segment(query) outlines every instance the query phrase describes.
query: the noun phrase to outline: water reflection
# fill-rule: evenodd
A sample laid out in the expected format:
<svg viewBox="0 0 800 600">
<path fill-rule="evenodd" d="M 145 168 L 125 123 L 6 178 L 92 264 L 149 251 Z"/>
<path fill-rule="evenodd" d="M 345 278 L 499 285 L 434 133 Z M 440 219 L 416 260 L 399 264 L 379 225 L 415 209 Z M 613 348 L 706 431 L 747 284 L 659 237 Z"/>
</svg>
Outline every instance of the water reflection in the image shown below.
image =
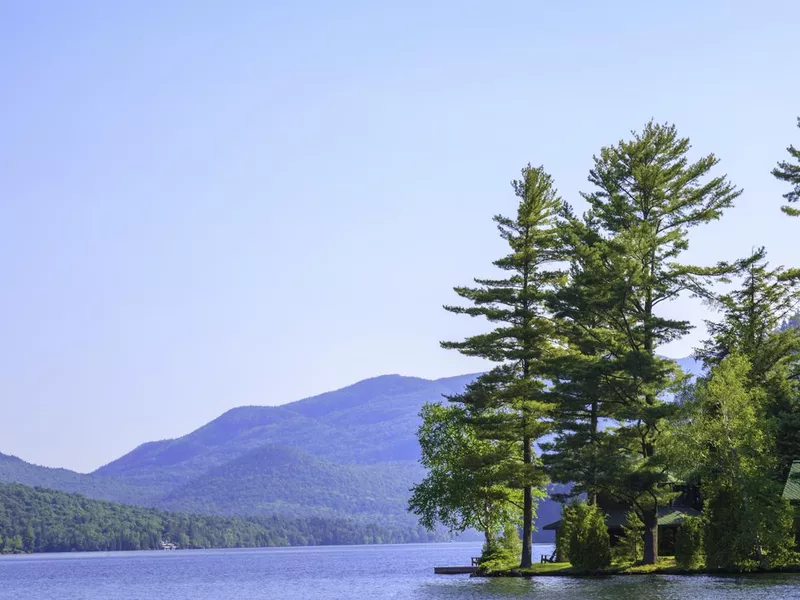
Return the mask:
<svg viewBox="0 0 800 600">
<path fill-rule="evenodd" d="M 527 579 L 507 578 L 485 579 L 453 578 L 446 580 L 427 582 L 417 590 L 416 598 L 455 600 L 522 598 L 556 600 L 590 599 L 595 600 L 775 600 L 800 599 L 800 575 L 786 574 L 727 577 L 694 576 L 690 577 L 668 576 L 622 576 L 602 578 L 574 578 L 546 577 Z"/>
</svg>

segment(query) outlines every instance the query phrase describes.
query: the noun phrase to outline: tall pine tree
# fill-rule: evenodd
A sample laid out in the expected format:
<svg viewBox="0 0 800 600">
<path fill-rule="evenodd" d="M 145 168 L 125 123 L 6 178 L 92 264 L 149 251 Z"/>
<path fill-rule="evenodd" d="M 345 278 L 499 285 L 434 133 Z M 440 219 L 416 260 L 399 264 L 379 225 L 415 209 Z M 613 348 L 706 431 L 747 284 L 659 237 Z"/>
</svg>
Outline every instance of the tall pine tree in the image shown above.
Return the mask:
<svg viewBox="0 0 800 600">
<path fill-rule="evenodd" d="M 507 275 L 500 279 L 475 279 L 477 287 L 456 287 L 455 292 L 471 306 L 445 306 L 449 312 L 484 318 L 496 327 L 487 333 L 473 336 L 459 342 L 442 342 L 443 347 L 457 350 L 466 355 L 482 357 L 501 365 L 484 378 L 486 389 L 482 407 L 475 403 L 472 407 L 475 427 L 487 437 L 515 438 L 521 459 L 519 469 L 508 477 L 523 493 L 523 526 L 521 567 L 530 566 L 532 561 L 532 532 L 537 488 L 545 483 L 544 473 L 534 454 L 533 443 L 546 432 L 549 412 L 548 391 L 543 379 L 547 374 L 546 367 L 552 353 L 556 351 L 554 326 L 545 308 L 545 300 L 564 275 L 551 267 L 560 254 L 556 223 L 561 203 L 550 177 L 543 169 L 528 166 L 522 170 L 522 179 L 511 182 L 519 202 L 514 219 L 499 215 L 494 218 L 501 236 L 508 244 L 511 252 L 493 263 Z"/>
<path fill-rule="evenodd" d="M 645 525 L 645 563 L 654 564 L 658 556 L 658 512 L 671 495 L 671 482 L 668 469 L 657 449 L 672 406 L 662 396 L 681 380 L 680 371 L 674 363 L 657 355 L 658 348 L 687 334 L 693 326 L 687 321 L 665 317 L 660 310 L 663 304 L 685 292 L 706 296 L 712 279 L 728 273 L 732 267 L 722 264 L 709 269 L 679 263 L 680 255 L 689 247 L 688 230 L 718 219 L 740 193 L 723 176 L 709 177 L 719 159 L 711 155 L 689 162 L 690 140 L 679 137 L 675 126 L 649 123 L 631 139 L 602 149 L 588 178 L 596 190 L 583 195 L 590 207 L 590 215 L 604 241 L 596 245 L 603 271 L 594 288 L 586 291 L 586 308 L 608 325 L 602 352 L 607 358 L 613 390 L 618 402 L 612 415 L 617 424 L 614 434 L 615 459 L 603 485 L 618 497 L 632 503 Z"/>
<path fill-rule="evenodd" d="M 773 169 L 772 174 L 780 180 L 788 182 L 792 187 L 790 191 L 784 194 L 784 198 L 791 204 L 800 201 L 800 150 L 791 145 L 786 149 L 794 163 L 790 161 L 782 161 Z M 791 216 L 800 216 L 800 209 L 795 208 L 787 204 L 781 207 L 784 212 Z M 800 116 L 798 119 L 798 127 L 800 127 Z"/>
</svg>

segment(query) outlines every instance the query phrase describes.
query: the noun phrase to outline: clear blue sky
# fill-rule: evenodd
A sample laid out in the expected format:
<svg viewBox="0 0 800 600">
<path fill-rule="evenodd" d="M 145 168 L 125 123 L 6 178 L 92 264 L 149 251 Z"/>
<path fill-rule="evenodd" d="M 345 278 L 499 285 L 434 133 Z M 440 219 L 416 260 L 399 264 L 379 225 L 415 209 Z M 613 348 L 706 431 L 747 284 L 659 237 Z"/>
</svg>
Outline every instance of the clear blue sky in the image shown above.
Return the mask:
<svg viewBox="0 0 800 600">
<path fill-rule="evenodd" d="M 800 50 L 797 45 L 800 2 L 786 1 L 558 2 L 460 2 L 74 1 L 7 0 L 0 6 L 0 451 L 47 465 L 90 470 L 146 441 L 183 434 L 237 405 L 282 403 L 388 372 L 433 378 L 480 370 L 486 365 L 439 349 L 438 340 L 460 338 L 479 326 L 440 309 L 455 298 L 450 288 L 491 272 L 489 263 L 503 251 L 489 218 L 514 206 L 508 183 L 526 162 L 546 165 L 565 197 L 577 203 L 594 153 L 650 119 L 673 121 L 699 153 L 714 152 L 745 195 L 723 221 L 696 233 L 690 255 L 697 261 L 730 260 L 766 243 L 774 264 L 800 264 L 799 224 L 778 212 L 784 188 L 768 174 L 789 143 L 800 143 L 794 119 L 800 112 Z M 700 322 L 704 309 L 683 299 L 668 308 Z M 703 331 L 663 351 L 674 356 L 687 355 Z"/>
</svg>

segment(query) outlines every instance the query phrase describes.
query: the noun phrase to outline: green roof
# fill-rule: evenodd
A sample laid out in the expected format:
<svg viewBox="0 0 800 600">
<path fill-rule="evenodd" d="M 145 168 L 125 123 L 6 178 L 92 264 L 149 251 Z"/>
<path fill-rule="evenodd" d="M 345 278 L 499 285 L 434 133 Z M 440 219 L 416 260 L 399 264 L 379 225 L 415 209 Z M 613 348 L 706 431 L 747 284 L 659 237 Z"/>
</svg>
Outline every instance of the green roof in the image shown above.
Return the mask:
<svg viewBox="0 0 800 600">
<path fill-rule="evenodd" d="M 658 522 L 659 526 L 668 527 L 675 527 L 680 526 L 686 516 L 699 516 L 700 513 L 696 510 L 691 508 L 677 507 L 666 507 L 659 510 L 659 517 Z M 613 509 L 606 512 L 605 521 L 608 528 L 618 528 L 627 524 L 627 515 L 626 511 L 619 509 Z M 543 530 L 559 530 L 563 520 L 559 520 L 542 527 Z"/>
<path fill-rule="evenodd" d="M 793 503 L 800 503 L 800 460 L 795 460 L 792 465 L 783 493 L 783 497 Z"/>
</svg>

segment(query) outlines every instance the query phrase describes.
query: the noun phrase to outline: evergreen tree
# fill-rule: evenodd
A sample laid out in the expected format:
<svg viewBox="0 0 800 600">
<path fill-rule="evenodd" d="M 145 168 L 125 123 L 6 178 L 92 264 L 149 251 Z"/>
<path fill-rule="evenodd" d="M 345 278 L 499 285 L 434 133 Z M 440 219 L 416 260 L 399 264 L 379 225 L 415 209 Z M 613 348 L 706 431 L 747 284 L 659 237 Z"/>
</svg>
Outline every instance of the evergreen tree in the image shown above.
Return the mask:
<svg viewBox="0 0 800 600">
<path fill-rule="evenodd" d="M 601 420 L 610 416 L 614 399 L 614 372 L 610 362 L 606 341 L 609 335 L 606 307 L 601 306 L 601 299 L 594 293 L 605 285 L 601 248 L 604 241 L 590 215 L 580 219 L 574 216 L 570 207 L 565 206 L 559 228 L 563 247 L 569 249 L 569 280 L 549 297 L 549 306 L 564 345 L 564 351 L 553 356 L 548 367 L 552 401 L 554 405 L 553 419 L 555 436 L 551 442 L 542 444 L 544 461 L 553 480 L 565 484 L 572 483 L 568 496 L 574 498 L 587 493 L 589 505 L 595 503 L 607 458 L 606 437 L 601 428 Z"/>
<path fill-rule="evenodd" d="M 673 406 L 663 400 L 663 393 L 679 385 L 682 375 L 674 363 L 657 355 L 657 347 L 683 337 L 692 327 L 688 321 L 668 318 L 659 313 L 662 304 L 686 292 L 707 297 L 710 282 L 732 270 L 724 263 L 708 269 L 679 263 L 680 256 L 688 247 L 688 230 L 719 218 L 740 193 L 722 176 L 708 177 L 719 160 L 711 154 L 689 163 L 690 140 L 679 137 L 674 126 L 649 123 L 631 139 L 602 149 L 588 178 L 596 190 L 583 195 L 590 207 L 589 218 L 602 238 L 595 246 L 602 272 L 595 276 L 596 284 L 585 292 L 585 308 L 606 325 L 598 353 L 606 357 L 609 381 L 614 388 L 614 461 L 607 461 L 603 486 L 614 495 L 630 503 L 639 513 L 646 527 L 644 561 L 650 565 L 657 561 L 657 511 L 672 494 L 668 469 L 657 449 Z"/>
<path fill-rule="evenodd" d="M 743 279 L 741 287 L 729 293 L 721 295 L 715 299 L 723 318 L 718 322 L 706 321 L 710 337 L 703 345 L 695 351 L 695 356 L 709 368 L 716 366 L 730 354 L 740 354 L 750 361 L 749 379 L 752 386 L 764 386 L 769 376 L 776 368 L 788 361 L 794 363 L 800 359 L 796 354 L 800 348 L 800 331 L 793 327 L 784 327 L 795 315 L 800 304 L 800 270 L 787 270 L 782 267 L 769 269 L 764 248 L 760 248 L 738 266 Z"/>
<path fill-rule="evenodd" d="M 773 421 L 776 427 L 775 450 L 778 456 L 776 481 L 784 482 L 792 461 L 800 455 L 800 386 L 800 329 L 784 324 L 791 323 L 800 304 L 800 270 L 770 269 L 762 247 L 740 265 L 743 280 L 741 287 L 717 298 L 723 317 L 717 322 L 706 322 L 711 337 L 695 353 L 709 369 L 717 366 L 728 356 L 735 354 L 745 357 L 750 365 L 747 378 L 747 388 L 766 394 L 765 417 Z"/>
<path fill-rule="evenodd" d="M 790 161 L 782 161 L 773 169 L 772 174 L 778 179 L 789 183 L 793 187 L 790 191 L 784 194 L 784 198 L 790 203 L 794 203 L 800 201 L 800 150 L 791 145 L 786 149 L 794 163 Z M 783 212 L 791 216 L 800 216 L 800 210 L 790 206 L 788 204 L 781 207 Z M 800 127 L 800 118 L 798 118 L 798 127 Z"/>
<path fill-rule="evenodd" d="M 564 523 L 565 529 L 568 533 L 568 549 L 566 553 L 572 566 L 580 569 L 593 570 L 607 568 L 612 563 L 610 539 L 604 516 L 598 507 L 577 502 L 564 511 Z"/>
<path fill-rule="evenodd" d="M 509 245 L 510 253 L 493 264 L 508 275 L 502 279 L 476 279 L 477 287 L 457 287 L 455 292 L 472 305 L 467 307 L 445 306 L 447 311 L 485 318 L 496 327 L 488 333 L 472 336 L 461 342 L 442 342 L 444 348 L 456 349 L 466 355 L 483 357 L 500 364 L 486 380 L 487 389 L 480 412 L 477 403 L 473 403 L 472 412 L 479 435 L 507 440 L 513 438 L 519 449 L 520 465 L 510 477 L 523 493 L 523 526 L 521 567 L 530 566 L 532 561 L 532 539 L 535 489 L 545 484 L 546 478 L 534 455 L 533 442 L 546 433 L 548 425 L 543 419 L 549 415 L 548 392 L 543 379 L 547 374 L 546 365 L 555 348 L 555 328 L 545 308 L 545 299 L 563 279 L 563 274 L 550 267 L 558 257 L 557 214 L 561 205 L 550 176 L 541 169 L 528 166 L 522 170 L 522 178 L 511 183 L 519 200 L 516 217 L 510 218 L 499 215 L 494 218 L 501 236 Z"/>
<path fill-rule="evenodd" d="M 639 516 L 635 511 L 629 511 L 626 516 L 626 523 L 622 527 L 623 533 L 616 548 L 618 557 L 624 560 L 632 562 L 636 562 L 641 560 L 643 555 L 643 543 L 644 525 Z"/>
<path fill-rule="evenodd" d="M 701 518 L 687 516 L 678 529 L 675 540 L 675 557 L 677 565 L 683 569 L 699 569 L 704 563 L 703 522 Z"/>
</svg>

